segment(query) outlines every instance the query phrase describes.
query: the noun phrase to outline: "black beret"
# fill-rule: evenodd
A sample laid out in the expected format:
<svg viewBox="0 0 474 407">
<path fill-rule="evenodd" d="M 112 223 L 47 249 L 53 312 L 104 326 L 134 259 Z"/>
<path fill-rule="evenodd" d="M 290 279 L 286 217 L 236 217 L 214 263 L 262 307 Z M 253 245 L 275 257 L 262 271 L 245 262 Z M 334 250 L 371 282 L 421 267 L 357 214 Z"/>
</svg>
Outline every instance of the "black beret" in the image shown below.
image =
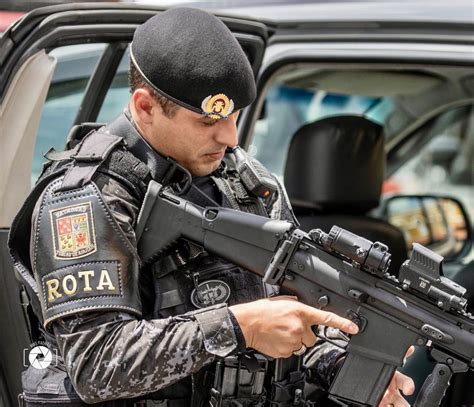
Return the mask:
<svg viewBox="0 0 474 407">
<path fill-rule="evenodd" d="M 196 112 L 204 114 L 216 119 L 225 118 L 231 113 L 248 105 L 254 100 L 256 92 L 253 74 L 250 64 L 241 46 L 224 23 L 214 16 L 202 10 L 190 8 L 172 8 L 149 19 L 135 31 L 131 48 L 131 59 L 146 81 L 159 93 L 180 105 Z"/>
</svg>

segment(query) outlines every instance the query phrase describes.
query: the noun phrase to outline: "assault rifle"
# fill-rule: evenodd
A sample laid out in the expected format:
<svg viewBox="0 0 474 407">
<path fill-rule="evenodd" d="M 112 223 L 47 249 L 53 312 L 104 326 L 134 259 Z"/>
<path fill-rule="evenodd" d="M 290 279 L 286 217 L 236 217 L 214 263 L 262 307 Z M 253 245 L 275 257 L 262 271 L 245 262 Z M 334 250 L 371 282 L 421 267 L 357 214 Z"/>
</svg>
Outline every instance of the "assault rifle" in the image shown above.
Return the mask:
<svg viewBox="0 0 474 407">
<path fill-rule="evenodd" d="M 360 332 L 351 337 L 347 347 L 347 355 L 329 390 L 330 396 L 340 403 L 368 406 L 377 406 L 397 367 L 401 366 L 408 347 L 413 344 L 428 347 L 437 363 L 422 387 L 415 405 L 419 407 L 434 407 L 439 405 L 449 384 L 452 374 L 474 368 L 474 317 L 466 311 L 465 289 L 441 275 L 442 257 L 418 244 L 414 244 L 412 257 L 402 265 L 398 279 L 386 271 L 391 261 L 387 246 L 377 242 L 372 242 L 336 226 L 327 234 L 318 229 L 306 233 L 287 221 L 274 220 L 225 208 L 216 207 L 202 208 L 163 190 L 160 184 L 152 182 L 149 187 L 137 228 L 138 248 L 145 264 L 167 251 L 179 239 L 185 239 L 201 245 L 204 249 L 257 274 L 267 283 L 279 286 L 295 294 L 301 302 L 349 318 L 358 324 Z"/>
</svg>

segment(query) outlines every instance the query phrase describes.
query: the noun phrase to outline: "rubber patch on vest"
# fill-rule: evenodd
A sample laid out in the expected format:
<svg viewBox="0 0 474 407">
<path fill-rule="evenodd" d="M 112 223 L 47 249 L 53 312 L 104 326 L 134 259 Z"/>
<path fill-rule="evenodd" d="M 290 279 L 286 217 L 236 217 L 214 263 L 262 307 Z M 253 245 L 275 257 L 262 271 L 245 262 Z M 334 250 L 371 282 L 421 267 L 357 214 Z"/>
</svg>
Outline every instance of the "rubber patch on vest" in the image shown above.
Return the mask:
<svg viewBox="0 0 474 407">
<path fill-rule="evenodd" d="M 229 299 L 231 292 L 230 288 L 228 284 L 220 280 L 209 280 L 199 284 L 197 288 L 192 291 L 190 299 L 194 306 L 198 308 L 204 308 L 213 305 L 217 304 L 224 303 Z"/>
<path fill-rule="evenodd" d="M 89 255 L 97 250 L 92 209 L 91 202 L 88 202 L 80 204 L 61 208 L 50 211 L 51 224 L 54 246 L 54 255 L 56 259 L 63 259 L 70 260 L 84 257 Z"/>
</svg>

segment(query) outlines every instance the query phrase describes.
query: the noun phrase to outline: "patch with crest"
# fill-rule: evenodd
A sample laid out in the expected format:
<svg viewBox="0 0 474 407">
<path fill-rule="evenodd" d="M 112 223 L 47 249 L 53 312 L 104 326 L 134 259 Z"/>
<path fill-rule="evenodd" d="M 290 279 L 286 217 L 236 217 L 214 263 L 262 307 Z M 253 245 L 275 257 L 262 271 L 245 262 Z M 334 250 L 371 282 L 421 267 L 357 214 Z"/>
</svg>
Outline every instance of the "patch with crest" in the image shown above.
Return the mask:
<svg viewBox="0 0 474 407">
<path fill-rule="evenodd" d="M 212 119 L 217 120 L 228 117 L 232 113 L 234 109 L 234 102 L 223 93 L 214 95 L 215 96 L 210 95 L 202 101 L 201 108 L 204 114 Z"/>
<path fill-rule="evenodd" d="M 209 280 L 201 283 L 192 291 L 190 299 L 194 306 L 198 308 L 202 308 L 217 304 L 224 303 L 229 299 L 231 292 L 229 285 L 223 281 L 219 280 Z"/>
<path fill-rule="evenodd" d="M 67 260 L 81 258 L 93 253 L 97 250 L 91 201 L 71 206 L 61 208 L 50 211 L 51 225 L 53 237 L 54 249 L 54 255 L 56 259 L 62 259 Z"/>
</svg>

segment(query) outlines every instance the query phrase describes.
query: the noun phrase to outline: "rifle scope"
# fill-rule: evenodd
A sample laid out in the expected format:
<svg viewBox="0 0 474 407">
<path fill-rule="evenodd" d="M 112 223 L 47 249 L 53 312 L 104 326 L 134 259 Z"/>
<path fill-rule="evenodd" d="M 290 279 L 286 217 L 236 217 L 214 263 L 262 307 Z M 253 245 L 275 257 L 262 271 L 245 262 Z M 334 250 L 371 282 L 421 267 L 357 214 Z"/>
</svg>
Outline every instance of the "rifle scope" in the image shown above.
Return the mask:
<svg viewBox="0 0 474 407">
<path fill-rule="evenodd" d="M 333 226 L 328 234 L 319 229 L 312 230 L 308 233 L 314 241 L 320 244 L 328 250 L 336 253 L 358 264 L 362 268 L 372 273 L 383 274 L 387 271 L 391 261 L 391 255 L 388 251 L 388 247 L 380 242 L 373 242 L 337 226 Z"/>
</svg>

